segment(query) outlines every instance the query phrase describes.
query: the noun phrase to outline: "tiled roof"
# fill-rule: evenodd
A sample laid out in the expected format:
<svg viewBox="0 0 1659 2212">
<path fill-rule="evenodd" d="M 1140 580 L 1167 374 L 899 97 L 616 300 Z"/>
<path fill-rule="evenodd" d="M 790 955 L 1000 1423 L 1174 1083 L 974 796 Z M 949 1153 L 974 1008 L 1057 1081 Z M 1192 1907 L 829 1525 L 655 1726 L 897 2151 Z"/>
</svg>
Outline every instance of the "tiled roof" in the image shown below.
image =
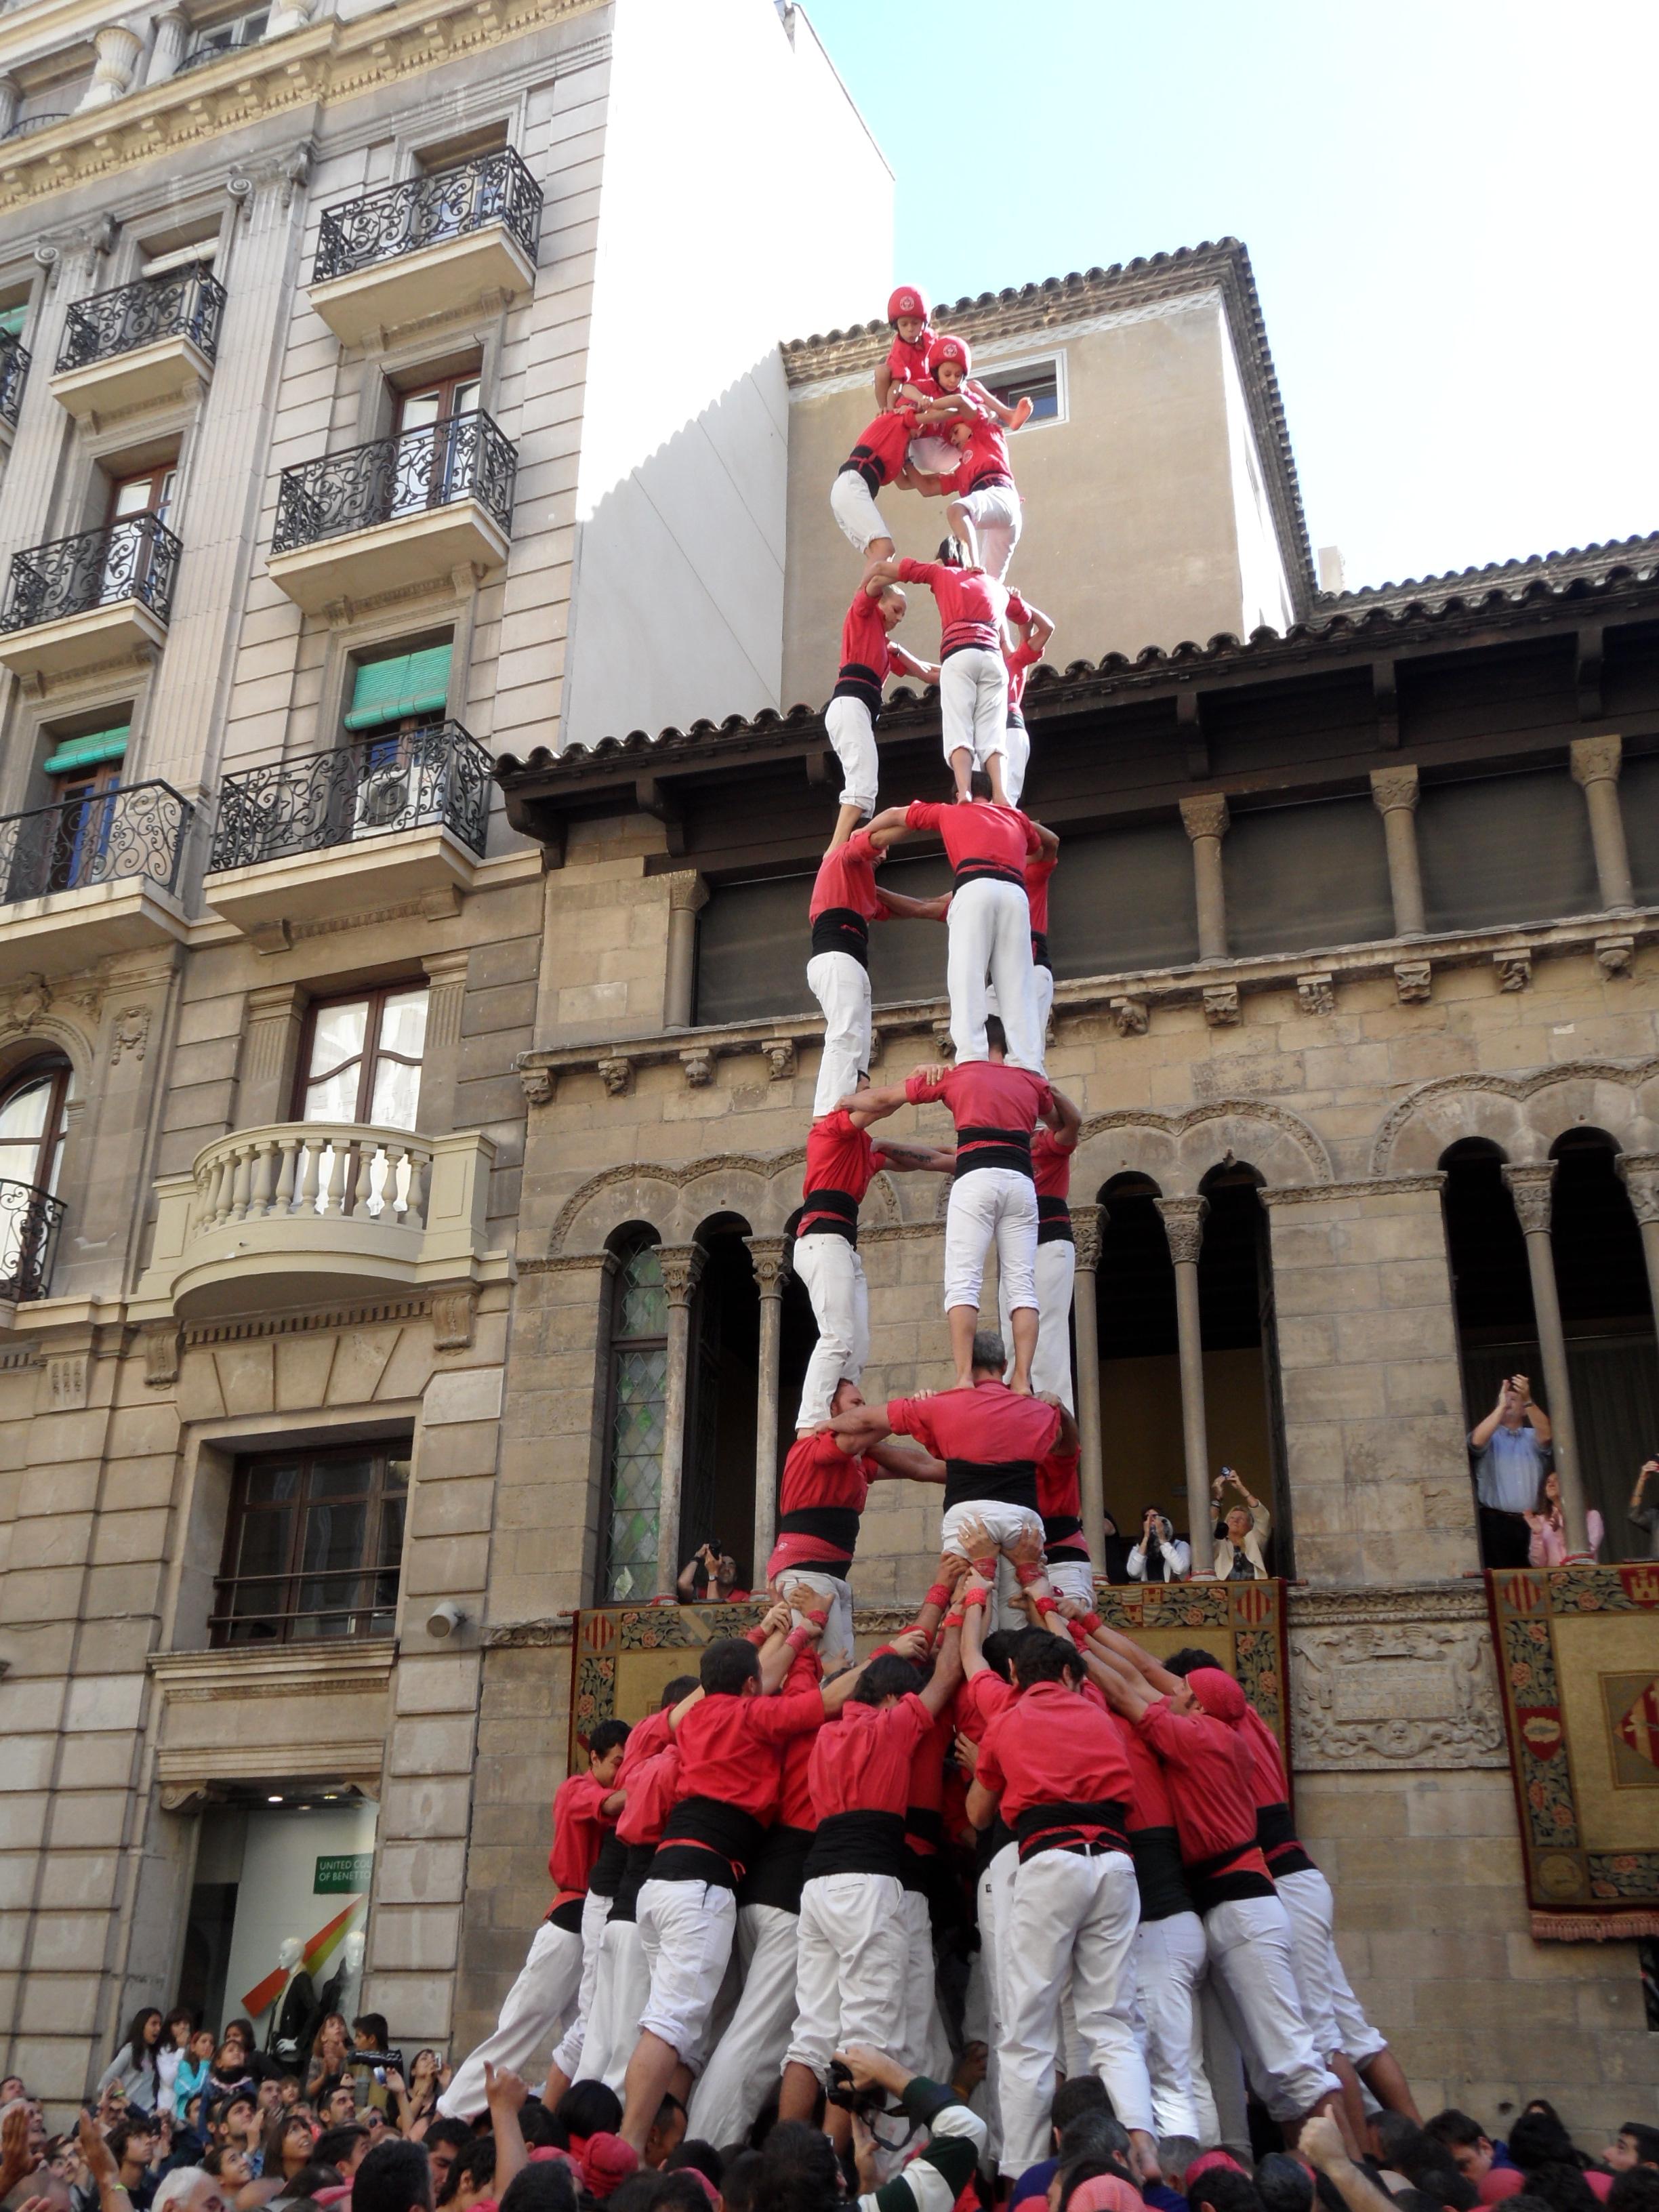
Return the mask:
<svg viewBox="0 0 1659 2212">
<path fill-rule="evenodd" d="M 1490 586 L 1539 577 L 1558 585 L 1577 579 L 1597 580 L 1621 566 L 1636 572 L 1650 571 L 1659 558 L 1659 532 L 1519 558 L 1336 593 L 1319 592 L 1315 603 L 1318 614 L 1382 605 L 1441 603 L 1453 596 L 1466 597 L 1471 586 L 1485 583 Z"/>
</svg>

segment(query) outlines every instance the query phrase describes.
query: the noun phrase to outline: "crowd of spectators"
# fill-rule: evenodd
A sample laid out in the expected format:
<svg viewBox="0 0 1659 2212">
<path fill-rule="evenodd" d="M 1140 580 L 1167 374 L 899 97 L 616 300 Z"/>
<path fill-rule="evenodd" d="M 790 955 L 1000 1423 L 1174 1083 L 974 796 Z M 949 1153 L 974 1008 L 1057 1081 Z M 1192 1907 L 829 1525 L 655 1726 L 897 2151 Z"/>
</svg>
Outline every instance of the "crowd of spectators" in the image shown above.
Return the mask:
<svg viewBox="0 0 1659 2212">
<path fill-rule="evenodd" d="M 140 2013 L 72 2134 L 52 2136 L 21 2076 L 0 2081 L 0 2212 L 1474 2212 L 1501 2202 L 1511 2212 L 1659 2212 L 1659 2126 L 1632 2118 L 1595 2156 L 1580 2148 L 1550 2103 L 1534 2100 L 1499 2136 L 1466 2112 L 1443 2110 L 1422 2125 L 1395 2112 L 1377 2112 L 1358 2161 L 1328 2118 L 1304 2123 L 1292 2155 L 1255 2106 L 1252 2142 L 1206 2150 L 1181 2173 L 1146 2179 L 1102 2082 L 1091 2074 L 1061 2082 L 1053 2102 L 1050 2155 L 1007 2185 L 986 2164 L 987 2128 L 970 2104 L 982 2069 L 968 2057 L 950 2085 L 910 2075 L 887 2053 L 855 2047 L 840 2054 L 831 2096 L 851 2109 L 851 2147 L 840 2157 L 820 2124 L 778 2123 L 775 2099 L 742 2142 L 720 2146 L 687 2138 L 684 2106 L 666 2095 L 640 2155 L 620 2136 L 620 2100 L 602 2081 L 577 2081 L 550 2111 L 516 2074 L 485 2068 L 485 2108 L 466 2119 L 441 2118 L 434 2103 L 449 2072 L 428 2050 L 405 2072 L 378 2015 L 325 2021 L 303 2075 L 283 2070 L 257 2049 L 247 2021 L 233 2021 L 216 2043 L 186 2014 Z"/>
</svg>

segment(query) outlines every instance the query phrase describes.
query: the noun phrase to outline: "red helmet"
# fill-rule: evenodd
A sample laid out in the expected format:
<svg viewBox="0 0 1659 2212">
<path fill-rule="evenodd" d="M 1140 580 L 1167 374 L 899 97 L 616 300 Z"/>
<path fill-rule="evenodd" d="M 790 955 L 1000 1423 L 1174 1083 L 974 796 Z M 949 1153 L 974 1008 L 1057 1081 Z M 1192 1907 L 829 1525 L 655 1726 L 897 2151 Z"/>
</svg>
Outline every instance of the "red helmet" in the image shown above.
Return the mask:
<svg viewBox="0 0 1659 2212">
<path fill-rule="evenodd" d="M 890 324 L 895 324 L 900 317 L 919 317 L 925 324 L 928 319 L 929 310 L 926 296 L 917 287 L 900 286 L 892 292 L 888 303 L 887 316 Z"/>
<path fill-rule="evenodd" d="M 969 374 L 971 368 L 971 355 L 968 342 L 956 336 L 947 334 L 937 337 L 928 349 L 927 362 L 929 371 L 935 374 L 941 364 L 953 362 L 958 364 L 964 380 Z"/>
</svg>

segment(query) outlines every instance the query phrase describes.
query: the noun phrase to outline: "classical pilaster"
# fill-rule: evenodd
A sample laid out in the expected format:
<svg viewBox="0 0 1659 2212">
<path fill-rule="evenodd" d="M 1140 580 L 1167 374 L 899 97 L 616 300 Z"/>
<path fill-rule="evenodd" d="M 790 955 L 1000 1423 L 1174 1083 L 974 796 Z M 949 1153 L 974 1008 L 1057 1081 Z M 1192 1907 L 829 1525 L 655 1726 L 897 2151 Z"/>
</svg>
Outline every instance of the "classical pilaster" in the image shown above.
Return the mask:
<svg viewBox="0 0 1659 2212">
<path fill-rule="evenodd" d="M 3 138 L 14 126 L 22 95 L 22 88 L 15 78 L 9 75 L 0 76 L 0 138 Z"/>
<path fill-rule="evenodd" d="M 709 893 L 706 881 L 696 871 L 684 871 L 667 876 L 669 907 L 664 1006 L 664 1026 L 668 1029 L 690 1027 L 694 1012 L 697 913 L 708 902 Z"/>
<path fill-rule="evenodd" d="M 180 7 L 165 9 L 155 20 L 155 34 L 145 76 L 146 85 L 160 83 L 175 76 L 183 59 L 191 28 L 189 15 Z"/>
<path fill-rule="evenodd" d="M 760 1302 L 753 1546 L 750 1584 L 757 1590 L 763 1586 L 766 1563 L 775 1540 L 778 1480 L 777 1446 L 780 1417 L 780 1359 L 782 1288 L 787 1271 L 783 1238 L 745 1237 L 758 1288 Z"/>
<path fill-rule="evenodd" d="M 1180 806 L 1182 821 L 1193 848 L 1194 888 L 1200 956 L 1202 960 L 1224 959 L 1228 952 L 1221 842 L 1230 828 L 1230 811 L 1226 797 L 1218 793 L 1182 800 Z"/>
<path fill-rule="evenodd" d="M 1650 1308 L 1659 1331 L 1659 1153 L 1621 1155 L 1615 1162 L 1616 1170 L 1625 1185 L 1639 1228 L 1650 1291 Z"/>
<path fill-rule="evenodd" d="M 455 1092 L 459 1074 L 462 1019 L 469 957 L 466 949 L 425 956 L 422 963 L 428 982 L 428 1006 L 419 1099 L 419 1126 L 423 1134 L 440 1135 L 452 1133 L 455 1121 Z"/>
<path fill-rule="evenodd" d="M 1635 901 L 1618 787 L 1622 763 L 1622 738 L 1615 735 L 1577 738 L 1570 744 L 1571 775 L 1584 792 L 1602 909 L 1621 913 L 1632 908 Z"/>
<path fill-rule="evenodd" d="M 1176 1278 L 1179 1364 L 1193 1578 L 1211 1578 L 1213 1571 L 1212 1508 L 1209 1478 L 1198 1276 L 1198 1265 L 1208 1202 L 1204 1197 L 1155 1200 L 1165 1228 Z"/>
<path fill-rule="evenodd" d="M 1589 1558 L 1586 1508 L 1577 1450 L 1565 1345 L 1553 1263 L 1551 1223 L 1554 1163 L 1504 1166 L 1502 1171 L 1524 1236 L 1552 1431 L 1555 1469 L 1558 1476 L 1570 1555 Z"/>
<path fill-rule="evenodd" d="M 1423 935 L 1426 923 L 1414 817 L 1419 794 L 1419 771 L 1413 765 L 1370 771 L 1372 800 L 1382 818 L 1396 936 Z"/>
<path fill-rule="evenodd" d="M 1073 1205 L 1070 1208 L 1075 1246 L 1073 1316 L 1075 1342 L 1077 1415 L 1080 1438 L 1079 1465 L 1080 1513 L 1091 1559 L 1098 1571 L 1103 1566 L 1103 1470 L 1100 1405 L 1100 1360 L 1097 1330 L 1097 1277 L 1101 1254 L 1102 1208 L 1097 1205 Z"/>
<path fill-rule="evenodd" d="M 708 1256 L 701 1246 L 661 1248 L 659 1257 L 667 1303 L 666 1369 L 665 1389 L 664 1438 L 659 1509 L 659 1593 L 672 1595 L 679 1568 L 678 1548 L 688 1395 L 690 1304 Z"/>
<path fill-rule="evenodd" d="M 301 986 L 285 983 L 257 988 L 246 994 L 239 1073 L 236 1114 L 239 1127 L 255 1127 L 289 1119 L 299 1043 L 306 1003 Z"/>
</svg>

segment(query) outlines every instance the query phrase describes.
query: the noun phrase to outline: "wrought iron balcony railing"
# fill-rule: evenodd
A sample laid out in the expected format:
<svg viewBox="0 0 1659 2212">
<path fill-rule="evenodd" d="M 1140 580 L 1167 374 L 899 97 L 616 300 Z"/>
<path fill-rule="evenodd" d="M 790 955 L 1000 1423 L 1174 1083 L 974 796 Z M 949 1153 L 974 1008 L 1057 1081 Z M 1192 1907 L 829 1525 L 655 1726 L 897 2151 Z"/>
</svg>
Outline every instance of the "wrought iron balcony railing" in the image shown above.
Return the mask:
<svg viewBox="0 0 1659 2212">
<path fill-rule="evenodd" d="M 362 530 L 469 498 L 476 499 L 506 531 L 510 527 L 517 450 L 487 415 L 477 410 L 282 471 L 271 551 L 276 555 L 340 534 Z"/>
<path fill-rule="evenodd" d="M 13 429 L 16 428 L 22 395 L 32 363 L 31 356 L 15 338 L 0 341 L 0 422 Z"/>
<path fill-rule="evenodd" d="M 323 211 L 312 281 L 320 283 L 496 224 L 503 226 L 535 263 L 544 194 L 515 151 L 504 148 L 441 171 L 419 176 Z"/>
<path fill-rule="evenodd" d="M 179 539 L 151 513 L 123 517 L 108 526 L 14 554 L 0 617 L 0 633 L 9 633 L 64 619 L 128 599 L 138 601 L 165 624 L 170 620 L 172 592 L 181 547 Z"/>
<path fill-rule="evenodd" d="M 210 362 L 215 356 L 226 293 L 205 265 L 199 265 L 148 279 L 77 302 L 69 309 L 57 367 L 58 373 L 84 368 L 167 337 L 180 336 L 190 337 Z"/>
<path fill-rule="evenodd" d="M 47 1292 L 59 1228 L 65 1211 L 64 1202 L 42 1188 L 12 1180 L 0 1180 L 0 1299 L 13 1303 L 42 1298 Z"/>
<path fill-rule="evenodd" d="M 490 802 L 491 757 L 459 724 L 446 722 L 396 736 L 359 742 L 304 760 L 264 766 L 228 775 L 222 787 L 209 872 L 250 866 L 298 853 L 319 851 L 394 830 L 445 825 L 481 857 L 483 854 Z"/>
<path fill-rule="evenodd" d="M 192 805 L 165 782 L 156 779 L 0 818 L 0 907 L 59 892 L 124 882 L 148 881 L 171 891 L 177 887 L 185 838 L 195 813 Z"/>
</svg>

